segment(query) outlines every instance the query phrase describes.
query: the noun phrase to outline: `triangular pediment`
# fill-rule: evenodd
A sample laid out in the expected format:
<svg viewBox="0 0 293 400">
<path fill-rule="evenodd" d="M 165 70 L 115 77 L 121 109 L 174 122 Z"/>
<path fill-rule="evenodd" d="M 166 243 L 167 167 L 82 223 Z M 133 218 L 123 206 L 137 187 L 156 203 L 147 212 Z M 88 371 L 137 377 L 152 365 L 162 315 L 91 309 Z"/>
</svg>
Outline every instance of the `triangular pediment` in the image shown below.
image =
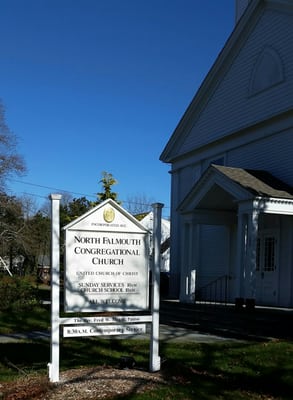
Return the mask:
<svg viewBox="0 0 293 400">
<path fill-rule="evenodd" d="M 64 227 L 63 230 L 90 231 L 103 231 L 107 232 L 111 231 L 116 232 L 143 233 L 148 232 L 146 228 L 135 218 L 114 201 L 112 199 L 108 199 L 87 212 Z"/>
<path fill-rule="evenodd" d="M 277 199 L 281 203 L 290 204 L 290 209 L 293 202 L 293 189 L 267 172 L 259 170 L 246 170 L 241 168 L 227 167 L 212 164 L 193 187 L 190 192 L 182 202 L 179 207 L 180 213 L 189 213 L 195 210 L 210 210 L 236 212 L 240 202 L 252 200 L 257 198 L 270 199 Z"/>
<path fill-rule="evenodd" d="M 237 208 L 237 202 L 253 198 L 252 194 L 246 189 L 218 170 L 217 166 L 212 165 L 208 169 L 202 176 L 199 181 L 195 184 L 189 193 L 182 202 L 179 207 L 179 212 L 186 213 L 193 212 L 195 209 L 200 210 L 214 209 L 225 211 L 235 211 Z"/>
<path fill-rule="evenodd" d="M 292 45 L 288 32 L 293 26 L 292 14 L 293 8 L 293 3 L 288 0 L 281 1 L 273 0 L 267 2 L 259 0 L 253 0 L 249 4 L 244 14 L 236 26 L 183 116 L 162 153 L 160 158 L 163 162 L 172 163 L 194 151 L 235 136 L 258 123 L 278 115 L 293 107 L 292 100 L 287 96 L 282 95 L 284 86 L 286 82 L 286 68 L 290 68 L 285 61 L 287 56 L 292 50 Z M 272 96 L 278 100 L 270 107 Z"/>
</svg>

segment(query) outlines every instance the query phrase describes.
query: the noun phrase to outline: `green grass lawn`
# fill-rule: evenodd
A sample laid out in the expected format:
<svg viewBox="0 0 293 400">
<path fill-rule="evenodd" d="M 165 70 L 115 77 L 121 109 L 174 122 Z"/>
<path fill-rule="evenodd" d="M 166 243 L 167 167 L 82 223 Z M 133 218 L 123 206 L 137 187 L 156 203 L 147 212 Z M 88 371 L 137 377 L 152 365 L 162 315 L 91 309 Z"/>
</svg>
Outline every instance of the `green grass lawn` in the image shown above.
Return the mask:
<svg viewBox="0 0 293 400">
<path fill-rule="evenodd" d="M 160 385 L 145 393 L 129 395 L 118 399 L 145 400 L 170 400 L 177 399 L 192 400 L 196 399 L 209 400 L 258 400 L 293 399 L 293 343 L 288 341 L 274 340 L 261 342 L 201 343 L 160 343 L 160 353 L 162 360 L 162 372 L 170 384 L 166 385 Z M 68 339 L 61 339 L 60 350 L 60 366 L 62 370 L 87 366 L 101 365 L 118 366 L 121 356 L 132 356 L 136 362 L 136 368 L 148 370 L 149 356 L 149 342 L 144 340 L 86 338 Z M 0 382 L 17 379 L 25 375 L 47 375 L 47 364 L 50 360 L 50 341 L 42 340 L 26 341 L 14 343 L 0 343 Z M 48 330 L 50 323 L 50 313 L 48 307 L 36 306 L 20 314 L 16 311 L 0 313 L 0 333 L 5 334 L 33 330 Z"/>
<path fill-rule="evenodd" d="M 293 343 L 279 341 L 273 341 L 264 343 L 252 343 L 254 342 L 223 344 L 174 343 L 161 343 L 160 350 L 162 358 L 162 372 L 171 385 L 162 385 L 149 392 L 137 395 L 133 394 L 129 399 L 204 399 L 208 400 L 217 399 L 288 399 L 292 400 L 293 386 Z M 92 338 L 80 338 L 76 339 L 61 339 L 61 370 L 96 365 L 118 366 L 120 357 L 126 355 L 134 357 L 137 368 L 147 369 L 149 360 L 149 342 L 139 340 L 107 340 Z M 0 382 L 17 378 L 26 374 L 47 374 L 47 364 L 50 358 L 50 347 L 48 341 L 36 341 L 5 344 L 0 344 Z"/>
</svg>

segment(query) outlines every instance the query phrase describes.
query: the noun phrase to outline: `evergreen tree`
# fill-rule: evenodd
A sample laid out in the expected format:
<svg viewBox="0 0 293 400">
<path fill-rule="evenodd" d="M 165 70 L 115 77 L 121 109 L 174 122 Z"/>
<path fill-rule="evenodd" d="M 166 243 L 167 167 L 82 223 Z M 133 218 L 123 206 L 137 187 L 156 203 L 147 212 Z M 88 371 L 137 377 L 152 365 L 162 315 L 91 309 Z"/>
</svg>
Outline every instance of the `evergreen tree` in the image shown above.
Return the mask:
<svg viewBox="0 0 293 400">
<path fill-rule="evenodd" d="M 99 204 L 102 202 L 108 199 L 112 199 L 113 200 L 119 204 L 121 204 L 121 202 L 116 198 L 118 198 L 118 194 L 117 193 L 112 191 L 112 186 L 118 183 L 118 182 L 113 176 L 111 173 L 103 171 L 102 174 L 102 179 L 98 183 L 102 184 L 103 190 L 102 192 L 97 193 L 98 200 L 93 204 L 95 205 Z"/>
<path fill-rule="evenodd" d="M 73 200 L 66 203 L 60 205 L 60 222 L 61 226 L 64 226 L 85 213 L 92 207 L 92 203 L 84 197 L 80 197 L 82 198 L 74 198 Z"/>
</svg>

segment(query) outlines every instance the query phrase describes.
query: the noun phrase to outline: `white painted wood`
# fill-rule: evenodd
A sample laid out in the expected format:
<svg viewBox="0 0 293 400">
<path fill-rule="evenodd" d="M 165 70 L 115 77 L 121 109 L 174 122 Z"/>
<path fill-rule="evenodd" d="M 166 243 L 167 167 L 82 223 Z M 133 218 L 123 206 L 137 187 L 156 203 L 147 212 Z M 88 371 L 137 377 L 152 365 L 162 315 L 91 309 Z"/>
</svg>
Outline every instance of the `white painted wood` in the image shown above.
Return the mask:
<svg viewBox="0 0 293 400">
<path fill-rule="evenodd" d="M 161 359 L 159 355 L 159 323 L 160 301 L 160 254 L 161 232 L 161 219 L 163 204 L 159 203 L 155 203 L 153 206 L 153 213 L 154 217 L 153 224 L 153 258 L 152 279 L 151 314 L 152 312 L 153 322 L 151 328 L 150 353 L 150 371 L 155 372 L 160 370 L 161 366 Z"/>
<path fill-rule="evenodd" d="M 131 216 L 121 207 L 112 200 L 108 199 L 63 228 L 65 232 L 65 255 L 66 259 L 65 268 L 65 312 L 138 311 L 147 310 L 149 306 L 148 266 L 149 262 L 148 233 L 147 229 Z"/>
<path fill-rule="evenodd" d="M 3 265 L 4 270 L 6 270 L 11 277 L 13 276 L 8 266 L 1 256 L 0 257 L 0 265 Z"/>
<path fill-rule="evenodd" d="M 241 17 L 249 3 L 250 0 L 235 0 L 235 23 L 239 22 L 238 21 Z"/>
<path fill-rule="evenodd" d="M 60 271 L 60 219 L 59 214 L 61 195 L 57 194 L 51 194 L 51 240 L 52 244 L 51 265 L 51 362 L 49 365 L 49 380 L 54 383 L 59 381 L 59 370 L 60 352 L 59 348 L 60 342 L 59 326 L 60 304 L 60 283 L 59 281 Z"/>
<path fill-rule="evenodd" d="M 198 114 L 193 116 L 195 120 L 192 128 L 181 145 L 178 156 L 186 153 L 195 148 L 205 145 L 221 138 L 227 137 L 231 133 L 287 110 L 292 104 L 290 95 L 292 82 L 292 55 L 291 46 L 293 38 L 292 26 L 293 22 L 293 15 L 268 11 L 260 16 L 255 26 L 251 23 L 250 30 L 245 33 L 246 39 L 241 48 L 236 50 L 237 57 L 231 55 L 231 59 L 226 59 L 225 72 L 210 89 L 208 103 Z M 270 87 L 253 96 L 249 96 L 249 92 L 255 64 L 266 46 L 271 47 L 279 56 L 280 61 L 284 69 L 284 81 Z"/>
<path fill-rule="evenodd" d="M 146 324 L 127 324 L 125 325 L 93 325 L 71 326 L 67 326 L 63 328 L 63 337 L 85 337 L 102 336 L 135 335 L 142 334 L 146 333 Z"/>
<path fill-rule="evenodd" d="M 226 226 L 211 226 L 204 225 L 202 228 L 200 244 L 201 249 L 200 262 L 200 271 L 198 271 L 198 288 L 205 285 L 224 275 L 227 275 L 229 271 L 228 266 L 229 268 L 229 232 Z"/>
<path fill-rule="evenodd" d="M 152 322 L 152 315 L 134 315 L 132 316 L 106 316 L 84 317 L 78 317 L 64 318 L 60 318 L 60 324 L 65 325 L 91 324 L 102 324 L 119 323 L 123 323 L 127 324 L 132 323 L 148 323 Z"/>
<path fill-rule="evenodd" d="M 183 202 L 187 214 L 199 223 L 225 223 L 221 209 L 225 204 L 215 195 L 215 203 L 214 210 L 204 209 L 214 193 L 220 193 L 206 189 L 199 206 L 192 203 L 192 190 L 195 184 L 202 176 L 212 160 L 222 157 L 226 166 L 248 169 L 265 170 L 288 185 L 293 187 L 293 171 L 292 167 L 293 151 L 293 53 L 292 49 L 293 35 L 293 2 L 288 0 L 276 1 L 251 1 L 243 14 L 249 0 L 236 0 L 238 18 L 242 15 L 231 35 L 183 116 L 161 155 L 162 161 L 171 163 L 172 188 L 171 195 L 171 257 L 170 261 L 171 295 L 186 301 L 186 290 L 190 265 L 196 265 L 198 271 L 201 259 L 205 271 L 209 270 L 205 258 L 209 258 L 208 251 L 216 251 L 207 240 L 200 242 L 199 254 L 194 257 L 194 264 L 185 253 L 191 251 L 189 242 L 181 240 L 185 234 L 186 214 L 180 213 Z M 262 199 L 262 209 L 266 214 L 281 216 L 279 259 L 280 263 L 277 294 L 273 300 L 279 306 L 293 306 L 292 237 L 292 202 L 276 199 Z M 244 296 L 244 288 L 248 296 L 253 296 L 257 277 L 252 270 L 246 271 L 252 284 L 243 284 L 244 247 L 243 230 L 248 225 L 245 221 L 251 210 L 246 209 L 239 203 L 230 209 L 235 218 L 228 218 L 226 225 L 234 226 L 232 230 L 242 237 L 229 241 L 229 252 L 236 261 L 237 268 L 230 263 L 229 270 L 235 278 L 231 283 L 232 294 Z M 231 193 L 235 201 L 241 198 L 235 193 Z M 221 182 L 216 182 L 222 189 L 227 190 Z M 195 197 L 200 195 L 200 190 L 197 186 Z M 238 213 L 243 213 L 243 219 L 237 219 Z M 254 230 L 250 230 L 254 241 Z M 188 198 L 190 208 L 185 204 Z M 237 223 L 243 224 L 237 230 Z M 251 206 L 248 193 L 248 206 Z"/>
</svg>

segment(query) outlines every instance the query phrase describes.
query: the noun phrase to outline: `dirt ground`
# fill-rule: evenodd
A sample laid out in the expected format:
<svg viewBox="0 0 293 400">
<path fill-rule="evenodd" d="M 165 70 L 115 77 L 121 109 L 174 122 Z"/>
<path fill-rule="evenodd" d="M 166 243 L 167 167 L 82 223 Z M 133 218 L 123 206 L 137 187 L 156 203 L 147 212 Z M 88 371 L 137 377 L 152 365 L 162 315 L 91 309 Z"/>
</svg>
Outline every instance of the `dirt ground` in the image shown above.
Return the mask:
<svg viewBox="0 0 293 400">
<path fill-rule="evenodd" d="M 0 384 L 0 400 L 63 400 L 65 399 L 79 400 L 115 399 L 118 396 L 142 392 L 154 387 L 159 384 L 168 384 L 161 372 L 152 373 L 134 369 L 123 369 L 108 367 L 97 367 L 95 368 L 86 368 L 70 370 L 60 373 L 60 382 L 57 384 L 50 383 L 46 377 L 34 376 L 36 377 L 24 377 L 14 382 Z"/>
</svg>

